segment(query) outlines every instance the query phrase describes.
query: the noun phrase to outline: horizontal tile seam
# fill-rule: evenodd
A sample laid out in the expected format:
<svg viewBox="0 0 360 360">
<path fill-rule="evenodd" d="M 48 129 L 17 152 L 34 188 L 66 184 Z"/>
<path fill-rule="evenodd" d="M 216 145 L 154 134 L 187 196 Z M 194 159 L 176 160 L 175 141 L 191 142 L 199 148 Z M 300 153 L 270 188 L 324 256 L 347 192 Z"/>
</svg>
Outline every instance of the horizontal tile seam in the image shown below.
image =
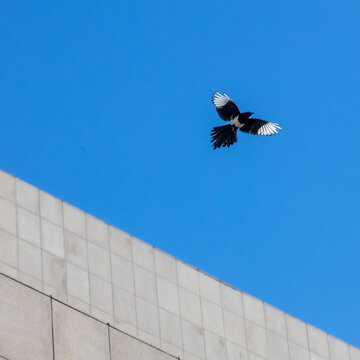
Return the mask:
<svg viewBox="0 0 360 360">
<path fill-rule="evenodd" d="M 89 314 L 70 305 L 65 302 L 47 294 L 31 286 L 20 281 L 0 272 L 0 275 L 5 277 L 38 293 L 46 297 L 51 301 L 51 299 L 65 306 L 86 316 L 100 323 L 124 334 L 145 344 L 172 357 L 176 359 L 177 359 L 177 357 L 163 350 L 136 337 L 121 330 L 110 324 L 98 319 L 90 314 Z M 8 359 L 4 358 L 7 360 L 10 360 Z"/>
<path fill-rule="evenodd" d="M 189 323 L 202 328 L 207 332 L 213 335 L 218 336 L 226 341 L 228 341 L 234 344 L 239 346 L 240 344 L 233 342 L 229 340 L 225 337 L 209 329 L 205 328 L 204 328 L 200 325 L 193 322 L 183 317 L 182 314 L 176 313 L 173 312 L 148 300 L 143 297 L 130 292 L 126 290 L 123 290 L 127 293 L 134 296 L 135 297 L 147 302 L 156 307 L 167 312 L 172 315 L 177 317 L 181 321 L 185 321 L 189 322 Z M 79 300 L 100 311 L 107 315 L 114 317 L 114 321 L 115 321 L 116 313 L 110 313 L 102 309 L 99 309 L 99 307 L 93 305 L 91 301 L 87 303 L 73 295 L 70 295 L 73 297 L 78 300 Z M 54 299 L 55 300 L 65 304 L 73 308 L 72 306 L 67 304 L 60 300 L 53 297 Z M 138 328 L 142 330 L 142 331 L 150 335 L 155 336 L 140 327 Z M 88 314 L 82 311 L 75 308 L 76 310 L 88 315 Z M 129 323 L 125 321 L 123 321 L 132 326 L 134 326 L 134 324 Z M 105 323 L 103 321 L 96 319 L 99 321 L 103 323 Z M 259 325 L 257 324 L 253 323 L 255 325 Z M 244 319 L 242 320 L 246 320 L 248 319 Z M 252 323 L 252 322 L 248 320 L 248 321 Z M 124 289 L 119 288 L 122 290 Z M 264 330 L 266 330 L 265 327 Z"/>
<path fill-rule="evenodd" d="M 196 357 L 200 359 L 201 359 L 199 356 L 199 354 L 196 354 L 192 351 L 188 349 L 186 349 L 185 346 L 183 350 L 184 354 L 186 354 L 186 353 Z M 201 358 L 206 360 L 205 357 L 206 356 L 203 357 Z M 218 359 L 221 360 L 223 359 Z"/>
<path fill-rule="evenodd" d="M 236 316 L 243 317 L 228 308 L 222 307 L 220 304 L 202 296 L 195 292 L 180 285 L 180 284 L 162 276 L 156 272 L 144 267 L 120 255 L 114 254 L 110 250 L 110 254 L 118 257 L 130 264 L 133 264 L 137 266 L 142 270 L 144 270 L 149 273 L 164 280 L 169 282 L 177 287 L 189 292 L 194 295 L 203 299 L 212 304 L 217 306 L 222 309 Z M 96 274 L 93 270 L 89 270 L 89 274 L 93 275 L 102 280 L 109 282 L 109 280 Z M 128 292 L 131 293 L 126 289 L 122 287 L 113 281 L 111 283 L 115 286 Z M 77 264 L 70 260 L 66 261 L 81 269 L 86 270 L 86 269 L 81 267 Z M 132 293 L 137 296 L 154 304 L 156 304 L 135 293 Z M 109 249 L 104 249 L 107 250 Z"/>
<path fill-rule="evenodd" d="M 3 229 L 5 228 L 0 227 L 0 230 L 13 237 L 18 238 L 18 235 L 8 231 L 9 230 Z"/>
<path fill-rule="evenodd" d="M 97 242 L 96 242 L 92 240 L 87 237 L 87 238 L 83 240 L 86 240 L 93 245 L 94 245 L 110 253 L 111 255 L 112 251 L 110 250 L 110 246 L 106 248 L 107 247 L 104 247 Z M 65 229 L 70 232 L 72 231 Z M 82 236 L 76 235 L 80 237 Z M 75 235 L 77 234 L 72 233 Z M 108 237 L 107 238 L 108 240 Z"/>
<path fill-rule="evenodd" d="M 32 213 L 34 215 L 35 215 L 41 219 L 39 220 L 43 220 L 59 228 L 61 228 L 61 230 L 68 230 L 66 229 L 65 229 L 63 224 L 60 224 L 55 222 L 40 214 L 40 215 Z M 32 212 L 28 210 L 26 210 L 28 209 L 23 209 L 29 212 Z"/>
<path fill-rule="evenodd" d="M 60 199 L 41 189 L 19 178 L 13 176 L 5 171 L 1 170 L 5 175 L 7 175 L 14 181 L 15 187 L 15 197 L 14 201 L 7 198 L 1 195 L 0 194 L 0 198 L 25 210 L 30 212 L 38 217 L 42 217 L 41 214 L 37 214 L 28 209 L 24 208 L 17 203 L 17 196 L 16 181 L 18 180 L 34 188 L 39 192 L 42 192 L 48 195 L 61 202 L 62 206 L 65 204 L 83 213 L 85 216 L 88 215 L 93 217 L 97 220 L 105 224 L 121 231 L 127 234 L 127 233 L 104 221 L 96 217 L 65 201 Z M 167 255 L 174 258 L 177 261 L 219 282 L 219 283 L 229 287 L 240 293 L 248 295 L 260 301 L 264 304 L 272 306 L 277 309 L 272 305 L 265 302 L 243 291 L 238 289 L 231 285 L 226 283 L 202 270 L 177 258 L 170 254 L 168 254 L 162 250 L 157 248 L 134 236 L 130 235 L 130 237 L 135 239 L 154 249 Z M 75 235 L 80 236 L 70 231 L 65 226 L 54 223 L 56 225 L 60 226 L 69 231 Z M 314 326 L 299 319 L 298 320 L 307 325 Z M 353 346 L 345 341 L 341 340 L 348 345 Z M 328 333 L 323 331 L 325 333 L 329 336 L 333 336 Z M 291 316 L 291 314 L 283 313 Z M 13 236 L 15 234 L 9 233 Z M 46 218 L 46 220 L 51 221 Z M 278 309 L 279 311 L 283 310 Z M 30 244 L 34 245 L 33 243 Z"/>
<path fill-rule="evenodd" d="M 0 359 L 9 360 L 11 360 L 7 358 L 1 355 L 0 354 Z"/>
<path fill-rule="evenodd" d="M 178 347 L 180 346 L 170 343 L 172 342 L 167 341 L 164 339 L 160 339 L 161 348 L 164 345 L 168 345 L 175 348 L 179 351 L 181 352 L 181 356 L 183 356 L 183 355 L 185 351 L 186 350 L 182 347 Z M 178 359 L 178 357 L 175 358 Z"/>
<path fill-rule="evenodd" d="M 141 296 L 137 295 L 119 287 L 122 290 L 129 294 L 134 296 L 155 306 L 162 310 L 166 311 L 182 320 L 186 321 L 196 326 L 202 327 L 205 331 L 209 333 L 220 337 L 236 345 L 240 345 L 229 340 L 225 337 L 211 330 L 201 326 L 183 317 L 182 314 L 175 313 L 163 307 L 148 300 Z M 310 349 L 305 347 L 301 344 L 299 344 L 292 340 L 288 338 L 284 337 L 277 333 L 267 328 L 244 317 L 234 314 L 235 316 L 239 317 L 245 321 L 243 322 L 248 322 L 263 329 L 268 332 L 280 337 L 290 343 L 290 342 L 300 346 L 305 349 Z M 72 297 L 85 303 L 96 309 L 114 317 L 116 316 L 115 312 L 112 314 L 97 307 L 93 305 L 91 301 L 87 302 L 71 294 Z M 30 288 L 44 295 L 49 297 L 51 296 L 31 286 L 9 276 L 3 273 L 0 273 L 1 274 Z M 92 317 L 92 316 L 54 297 L 53 299 L 78 311 L 88 316 Z M 26 273 L 22 272 L 23 273 L 30 276 L 36 280 L 42 281 L 44 283 L 50 286 L 53 286 L 46 282 L 36 278 Z M 105 324 L 104 322 L 94 317 L 94 319 L 100 322 Z M 347 346 L 352 346 L 351 344 L 344 342 Z M 99 276 L 93 275 L 101 280 L 104 279 L 97 277 Z M 332 336 L 331 334 L 325 333 L 328 336 Z M 335 337 L 333 338 L 337 339 L 343 342 L 343 341 Z M 128 324 L 133 326 L 133 324 L 129 323 Z M 61 289 L 55 289 L 61 291 L 62 293 Z M 69 292 L 66 290 L 65 294 Z M 106 282 L 111 285 L 107 280 Z M 144 331 L 143 329 L 140 330 Z"/>
<path fill-rule="evenodd" d="M 102 309 L 101 309 L 98 307 L 91 304 L 89 304 L 90 306 L 90 313 L 91 311 L 91 314 L 93 309 L 98 311 L 106 315 L 109 315 L 112 319 L 113 322 L 114 320 L 114 314 L 108 312 Z M 96 317 L 93 315 L 92 315 L 92 316 Z M 103 319 L 102 321 L 104 322 Z"/>
<path fill-rule="evenodd" d="M 115 253 L 110 250 L 110 257 L 112 257 L 112 256 L 120 258 L 120 259 L 125 261 L 131 265 L 133 264 L 133 261 L 132 260 L 117 254 L 118 253 Z"/>
<path fill-rule="evenodd" d="M 140 339 L 130 334 L 129 334 L 122 330 L 115 327 L 108 323 L 106 325 L 113 329 L 122 333 L 126 335 L 151 347 L 174 358 L 174 359 L 178 359 L 178 357 L 158 347 Z M 145 333 L 153 336 L 153 335 L 147 332 L 142 330 Z"/>
<path fill-rule="evenodd" d="M 66 295 L 67 291 L 66 290 L 66 285 L 65 287 L 65 291 L 58 288 L 53 285 L 55 284 L 49 284 L 47 281 L 43 280 L 43 282 L 42 280 L 43 284 L 53 288 L 55 290 L 65 295 Z M 55 297 L 53 295 L 49 294 L 47 295 Z M 78 300 L 80 300 L 79 298 Z"/>
<path fill-rule="evenodd" d="M 107 279 L 106 279 L 102 277 L 90 270 L 88 271 L 89 275 L 90 275 L 100 280 L 102 280 L 107 283 L 111 285 L 114 283 L 111 280 Z"/>
<path fill-rule="evenodd" d="M 190 267 L 195 270 L 217 281 L 221 284 L 228 286 L 239 292 L 243 292 L 236 288 L 231 285 L 224 282 L 219 279 L 192 265 L 187 263 L 164 251 L 136 237 L 131 235 L 116 227 L 102 220 L 91 214 L 86 212 L 75 206 L 63 200 L 59 199 L 55 197 L 49 193 L 34 186 L 18 178 L 14 177 L 14 178 L 24 182 L 29 185 L 61 202 L 63 206 L 63 204 L 69 205 L 69 206 L 74 208 L 81 212 L 86 216 L 87 215 L 91 216 L 97 220 L 101 222 L 108 227 L 110 226 L 117 230 L 123 231 L 126 235 L 130 236 L 131 240 L 134 239 L 159 252 L 164 254 L 185 265 Z M 15 201 L 12 201 L 0 195 L 0 199 L 1 198 L 35 215 L 53 223 L 54 224 L 61 227 L 75 235 L 80 236 L 67 228 L 66 228 L 65 224 L 60 225 L 43 216 L 40 210 L 40 214 L 35 213 L 30 210 L 23 207 Z M 86 239 L 91 242 L 94 243 L 92 240 Z M 109 250 L 108 248 L 101 247 L 104 249 Z"/>
<path fill-rule="evenodd" d="M 14 201 L 7 198 L 0 194 L 0 199 L 4 200 L 16 206 L 17 206 L 16 199 L 16 193 L 15 195 L 15 199 Z"/>
<path fill-rule="evenodd" d="M 32 245 L 36 247 L 40 250 L 44 250 L 43 249 L 41 245 L 40 238 L 39 236 L 39 243 L 35 243 L 23 238 L 24 237 L 22 237 L 18 235 L 17 238 L 22 241 L 28 244 Z"/>
<path fill-rule="evenodd" d="M 180 320 L 184 320 L 189 322 L 194 325 L 199 326 L 199 325 L 188 319 L 183 316 L 180 308 L 180 313 L 175 313 L 141 296 L 124 289 L 117 285 L 113 284 L 114 287 L 121 289 L 127 293 L 145 301 L 180 318 Z M 265 327 L 245 317 L 240 316 L 230 311 L 226 310 L 232 314 L 252 324 L 262 328 L 266 331 L 273 334 L 278 336 L 287 341 L 295 344 L 305 349 L 309 349 L 311 347 L 305 347 L 301 344 L 272 330 Z M 91 301 L 87 302 L 71 294 L 70 295 L 74 298 L 83 302 L 107 314 L 114 317 L 116 316 L 115 312 L 112 314 L 97 307 L 93 305 Z M 43 294 L 44 295 L 51 296 L 31 286 L 11 277 L 4 273 L 0 273 L 1 274 L 30 288 Z M 42 281 L 45 285 L 54 286 L 51 284 L 49 284 L 45 281 L 28 274 L 22 271 L 20 272 L 24 274 L 30 276 L 35 280 Z M 204 327 L 203 329 L 210 333 L 214 335 L 219 336 L 224 339 L 231 342 L 231 341 L 224 337 L 216 333 L 211 330 Z M 112 284 L 112 283 L 90 272 L 88 273 L 92 275 L 99 279 L 104 281 L 110 285 Z M 4 262 L 0 262 L 19 272 L 20 270 Z M 335 337 L 333 337 L 349 346 L 354 346 Z M 54 288 L 57 290 L 65 294 L 69 291 L 63 291 L 60 289 Z M 331 334 L 321 331 L 323 330 L 318 329 L 328 336 L 332 336 Z M 82 270 L 86 270 L 77 266 L 73 264 L 72 265 Z M 61 300 L 55 298 L 53 299 L 62 303 L 63 303 Z M 35 245 L 25 240 L 21 239 L 32 245 Z M 66 305 L 73 308 L 71 305 L 64 303 Z M 82 312 L 81 310 L 74 308 L 76 310 Z M 134 324 L 129 323 L 130 326 Z M 223 310 L 225 309 L 218 306 Z M 84 314 L 89 315 L 84 312 Z M 42 250 L 46 252 L 46 250 Z M 239 344 L 233 343 L 237 345 Z"/>
<path fill-rule="evenodd" d="M 231 285 L 226 283 L 206 272 L 192 265 L 187 263 L 164 251 L 136 237 L 131 235 L 116 227 L 98 218 L 63 200 L 59 199 L 44 191 L 28 183 L 27 184 L 34 187 L 39 191 L 41 191 L 59 201 L 63 204 L 66 204 L 82 212 L 85 216 L 87 215 L 91 216 L 97 220 L 101 222 L 108 227 L 112 227 L 117 230 L 123 231 L 126 235 L 130 236 L 130 240 L 134 239 L 157 251 L 164 254 L 177 261 L 213 279 L 223 285 L 228 286 L 238 292 L 244 292 L 236 288 Z M 35 213 L 28 209 L 23 207 L 15 201 L 14 202 L 0 195 L 0 199 L 1 198 L 29 212 L 38 217 L 43 218 L 48 221 L 55 225 L 59 226 L 73 234 L 78 236 L 86 240 L 101 247 L 106 250 L 109 250 L 109 248 L 105 248 L 100 245 L 89 239 L 85 239 L 82 236 L 75 233 L 69 229 L 63 224 L 60 225 L 47 218 L 42 215 L 40 210 L 40 214 Z M 24 180 L 19 179 L 20 181 Z"/>
<path fill-rule="evenodd" d="M 287 339 L 287 341 L 289 345 L 292 344 L 302 348 L 304 350 L 310 351 L 309 347 L 305 347 L 301 344 L 294 342 L 293 340 Z"/>
<path fill-rule="evenodd" d="M 199 294 L 189 289 L 183 287 L 179 284 L 174 282 L 174 281 L 164 277 L 160 274 L 147 268 L 136 262 L 132 259 L 129 259 L 115 252 L 109 246 L 108 248 L 104 247 L 98 243 L 86 237 L 84 237 L 67 228 L 65 225 L 56 223 L 40 214 L 35 213 L 30 210 L 23 207 L 18 204 L 14 203 L 18 207 L 29 212 L 33 215 L 37 216 L 40 220 L 43 219 L 60 228 L 64 231 L 66 231 L 76 236 L 97 246 L 113 255 L 118 256 L 123 259 L 133 263 L 145 270 L 155 274 L 165 280 L 169 281 L 178 286 L 196 295 L 200 295 Z M 129 235 L 131 239 L 134 239 L 141 242 L 157 251 L 166 255 L 175 260 L 175 262 L 179 262 L 194 269 L 195 270 L 219 282 L 219 283 L 229 287 L 239 293 L 244 293 L 243 291 L 236 288 L 231 285 L 226 283 L 199 269 L 177 258 L 172 255 L 167 253 L 162 250 L 150 245 L 142 240 L 135 237 Z M 96 218 L 98 220 L 103 222 L 107 226 L 113 227 L 118 230 L 123 231 L 115 227 Z M 220 305 L 210 299 L 203 297 L 214 304 Z M 6 230 L 2 229 L 9 234 L 14 235 Z M 20 239 L 28 242 L 28 241 L 19 236 Z M 6 200 L 11 203 L 12 202 L 4 198 L 2 199 Z M 85 212 L 84 211 L 85 216 L 87 214 L 93 216 Z M 253 297 L 256 299 L 260 301 L 262 300 Z M 248 294 L 249 296 L 254 297 L 253 296 Z M 78 209 L 79 210 L 83 212 L 82 210 Z"/>
<path fill-rule="evenodd" d="M 64 256 L 64 258 L 63 258 L 58 255 L 53 253 L 49 250 L 45 248 L 42 246 L 40 247 L 39 247 L 41 251 L 42 251 L 48 254 L 56 257 L 62 260 L 64 260 L 64 262 L 66 261 Z M 21 238 L 20 239 L 29 243 L 30 242 Z"/>
<path fill-rule="evenodd" d="M 26 208 L 17 202 L 14 203 L 14 204 L 16 207 L 26 211 L 35 216 L 40 218 L 41 216 L 40 217 L 40 213 L 41 212 L 37 213 L 33 211 L 28 208 Z"/>
<path fill-rule="evenodd" d="M 18 283 L 39 293 L 48 297 L 51 297 L 42 291 L 37 289 L 32 286 L 25 283 L 6 274 L 2 272 L 0 272 L 0 276 L 3 276 Z M 23 272 L 21 273 L 23 273 L 37 280 L 37 279 L 30 275 Z"/>
<path fill-rule="evenodd" d="M 64 260 L 65 262 L 65 263 L 75 267 L 76 268 L 80 270 L 84 271 L 88 274 L 90 274 L 90 272 L 86 269 L 88 268 L 83 267 L 78 264 L 74 262 L 70 259 L 67 259 L 66 256 Z"/>
<path fill-rule="evenodd" d="M 14 270 L 19 271 L 19 263 L 17 267 L 13 267 L 15 266 L 9 264 L 4 261 L 0 260 L 0 263 L 9 267 Z M 0 274 L 2 274 L 1 272 Z"/>
<path fill-rule="evenodd" d="M 19 266 L 19 261 L 17 251 L 18 249 L 17 248 L 18 246 L 16 237 L 15 236 L 16 244 L 16 251 L 15 249 L 16 255 L 16 262 L 17 264 L 15 268 L 13 264 L 10 264 L 10 262 L 5 262 L 8 260 L 4 259 L 6 260 L 0 260 L 0 264 L 1 263 L 10 267 L 14 269 L 18 270 Z"/>
<path fill-rule="evenodd" d="M 45 253 L 49 255 L 51 255 L 59 259 L 64 261 L 64 263 L 66 263 L 65 254 L 64 252 L 64 257 L 59 256 L 59 255 L 54 253 L 47 249 L 43 247 L 40 247 L 40 250 Z M 21 240 L 26 241 L 26 240 L 21 239 Z"/>
<path fill-rule="evenodd" d="M 136 329 L 138 328 L 137 325 L 121 319 L 115 315 L 114 316 L 114 323 L 116 328 L 117 325 L 115 324 L 119 324 L 119 328 L 120 326 L 121 328 L 121 324 L 120 324 L 121 322 L 122 323 Z M 120 323 L 117 320 L 117 318 L 118 320 L 119 318 L 120 322 Z M 118 329 L 120 330 L 120 328 Z"/>
</svg>

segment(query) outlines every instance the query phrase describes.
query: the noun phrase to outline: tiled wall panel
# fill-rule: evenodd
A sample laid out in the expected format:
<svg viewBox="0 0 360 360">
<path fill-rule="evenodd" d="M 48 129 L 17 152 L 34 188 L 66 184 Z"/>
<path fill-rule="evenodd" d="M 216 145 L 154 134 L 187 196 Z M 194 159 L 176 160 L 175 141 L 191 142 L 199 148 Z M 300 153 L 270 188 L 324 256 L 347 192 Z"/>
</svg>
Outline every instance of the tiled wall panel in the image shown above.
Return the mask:
<svg viewBox="0 0 360 360">
<path fill-rule="evenodd" d="M 336 360 L 360 360 L 360 351 L 251 296 L 233 288 L 120 230 L 108 225 L 88 214 L 10 175 L 0 171 L 0 272 L 25 283 L 74 307 L 168 352 L 189 360 L 221 359 L 226 360 L 262 360 L 266 359 L 287 360 L 309 359 Z"/>
<path fill-rule="evenodd" d="M 43 360 L 52 358 L 51 321 L 50 299 L 47 297 L 19 283 L 4 276 L 0 275 L 0 355 L 6 358 L 13 360 L 36 359 Z"/>
<path fill-rule="evenodd" d="M 118 360 L 172 360 L 176 357 L 124 333 L 115 328 L 77 310 L 49 296 L 4 275 L 0 275 L 0 359 L 13 360 Z"/>
</svg>

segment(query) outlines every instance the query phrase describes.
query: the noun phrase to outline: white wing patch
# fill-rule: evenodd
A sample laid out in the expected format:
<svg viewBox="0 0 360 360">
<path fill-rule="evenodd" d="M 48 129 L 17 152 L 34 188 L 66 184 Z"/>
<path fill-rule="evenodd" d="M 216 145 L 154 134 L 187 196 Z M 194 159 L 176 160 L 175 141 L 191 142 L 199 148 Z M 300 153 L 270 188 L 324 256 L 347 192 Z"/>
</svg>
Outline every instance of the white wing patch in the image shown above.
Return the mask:
<svg viewBox="0 0 360 360">
<path fill-rule="evenodd" d="M 231 125 L 235 125 L 236 127 L 240 129 L 240 128 L 245 125 L 239 122 L 239 116 L 235 117 L 233 120 L 232 118 Z"/>
<path fill-rule="evenodd" d="M 279 125 L 279 124 L 268 122 L 267 122 L 258 129 L 258 134 L 266 136 L 271 135 L 269 136 L 274 135 L 278 133 L 277 129 L 281 130 L 282 129 Z"/>
<path fill-rule="evenodd" d="M 225 94 L 221 94 L 218 92 L 216 92 L 213 96 L 213 102 L 216 108 L 220 108 L 226 105 L 226 103 L 230 100 L 232 100 Z"/>
</svg>

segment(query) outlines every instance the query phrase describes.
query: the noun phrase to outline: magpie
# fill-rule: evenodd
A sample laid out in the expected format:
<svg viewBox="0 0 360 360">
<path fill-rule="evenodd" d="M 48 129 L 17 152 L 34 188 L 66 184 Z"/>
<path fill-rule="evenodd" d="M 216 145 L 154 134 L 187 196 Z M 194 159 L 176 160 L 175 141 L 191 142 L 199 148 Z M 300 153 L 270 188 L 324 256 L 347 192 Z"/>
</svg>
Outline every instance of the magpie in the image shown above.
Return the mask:
<svg viewBox="0 0 360 360">
<path fill-rule="evenodd" d="M 214 149 L 232 145 L 237 142 L 237 131 L 238 129 L 243 132 L 255 135 L 274 135 L 278 133 L 277 129 L 282 129 L 278 124 L 269 122 L 259 119 L 250 117 L 255 113 L 251 112 L 240 112 L 237 106 L 226 94 L 222 94 L 218 92 L 215 92 L 211 99 L 221 119 L 225 121 L 230 121 L 229 125 L 214 127 L 211 132 L 211 140 Z"/>
</svg>

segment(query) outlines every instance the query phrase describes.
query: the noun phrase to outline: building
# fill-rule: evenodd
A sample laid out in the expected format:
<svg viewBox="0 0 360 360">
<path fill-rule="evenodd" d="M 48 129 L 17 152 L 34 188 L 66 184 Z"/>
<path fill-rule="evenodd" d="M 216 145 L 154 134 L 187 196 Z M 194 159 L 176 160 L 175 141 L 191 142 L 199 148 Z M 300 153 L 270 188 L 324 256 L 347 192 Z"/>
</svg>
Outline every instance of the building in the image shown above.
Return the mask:
<svg viewBox="0 0 360 360">
<path fill-rule="evenodd" d="M 360 360 L 360 350 L 341 341 L 310 325 L 305 323 L 186 264 L 163 252 L 4 172 L 0 172 L 0 359 L 15 360 L 31 359 L 158 360 L 182 359 L 191 360 Z"/>
</svg>

